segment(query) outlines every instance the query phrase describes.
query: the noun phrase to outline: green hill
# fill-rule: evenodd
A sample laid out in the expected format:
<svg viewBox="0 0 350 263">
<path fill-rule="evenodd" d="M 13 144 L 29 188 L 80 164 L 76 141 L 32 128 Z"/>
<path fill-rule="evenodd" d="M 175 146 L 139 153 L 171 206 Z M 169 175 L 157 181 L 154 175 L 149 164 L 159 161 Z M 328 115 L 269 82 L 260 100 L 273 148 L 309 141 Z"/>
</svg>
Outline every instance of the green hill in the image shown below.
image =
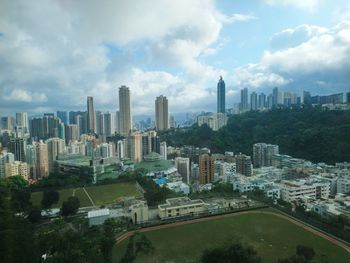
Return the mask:
<svg viewBox="0 0 350 263">
<path fill-rule="evenodd" d="M 188 129 L 182 129 L 170 130 L 160 133 L 161 139 L 166 141 L 168 145 L 176 146 L 191 145 L 198 147 L 209 147 L 214 153 L 228 151 L 240 152 L 251 155 L 253 144 L 259 142 L 265 142 L 279 145 L 281 153 L 316 162 L 325 162 L 331 164 L 344 161 L 350 161 L 350 111 L 333 111 L 316 108 L 303 108 L 299 109 L 277 109 L 266 112 L 248 112 L 244 114 L 230 116 L 228 122 L 227 126 L 215 132 L 205 125 L 199 127 L 195 125 Z"/>
</svg>

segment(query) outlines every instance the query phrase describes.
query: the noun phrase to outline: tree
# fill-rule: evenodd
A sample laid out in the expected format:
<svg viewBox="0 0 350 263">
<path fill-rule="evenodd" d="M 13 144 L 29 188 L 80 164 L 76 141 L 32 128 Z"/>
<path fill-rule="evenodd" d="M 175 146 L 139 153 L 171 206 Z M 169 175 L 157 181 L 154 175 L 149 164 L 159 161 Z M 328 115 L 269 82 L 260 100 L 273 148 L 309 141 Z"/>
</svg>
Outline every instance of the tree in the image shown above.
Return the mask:
<svg viewBox="0 0 350 263">
<path fill-rule="evenodd" d="M 80 202 L 78 198 L 74 196 L 75 197 L 71 196 L 72 197 L 69 197 L 67 201 L 64 201 L 61 208 L 61 212 L 62 216 L 67 216 L 76 214 L 79 208 L 80 204 Z"/>
<path fill-rule="evenodd" d="M 11 190 L 11 202 L 13 207 L 16 212 L 22 212 L 26 210 L 31 204 L 30 199 L 31 195 L 29 189 L 22 189 L 15 188 Z"/>
<path fill-rule="evenodd" d="M 314 249 L 310 247 L 302 245 L 298 245 L 296 248 L 296 255 L 294 255 L 288 258 L 278 260 L 278 263 L 309 263 L 314 258 L 315 254 Z M 312 262 L 317 263 L 316 261 L 312 261 Z"/>
<path fill-rule="evenodd" d="M 201 263 L 219 263 L 223 262 L 228 263 L 261 263 L 261 258 L 257 254 L 253 247 L 248 246 L 248 247 L 243 246 L 241 243 L 235 242 L 233 243 L 229 243 L 224 246 L 205 250 L 200 260 Z"/>
<path fill-rule="evenodd" d="M 154 252 L 154 248 L 152 244 L 148 238 L 144 235 L 139 233 L 137 233 L 135 234 L 129 238 L 129 241 L 127 245 L 126 251 L 124 255 L 120 261 L 120 263 L 131 263 L 135 261 L 140 254 L 145 254 L 147 255 Z"/>
<path fill-rule="evenodd" d="M 31 206 L 28 212 L 28 219 L 31 223 L 35 223 L 39 222 L 42 218 L 41 213 L 41 208 L 37 206 Z"/>
<path fill-rule="evenodd" d="M 57 204 L 59 200 L 59 192 L 55 190 L 47 190 L 49 191 L 44 191 L 43 196 L 41 202 L 42 207 L 45 209 L 46 209 L 50 208 L 53 204 Z"/>
<path fill-rule="evenodd" d="M 310 247 L 302 245 L 298 245 L 296 248 L 296 254 L 299 256 L 303 256 L 307 261 L 311 261 L 315 255 L 314 249 Z"/>
</svg>

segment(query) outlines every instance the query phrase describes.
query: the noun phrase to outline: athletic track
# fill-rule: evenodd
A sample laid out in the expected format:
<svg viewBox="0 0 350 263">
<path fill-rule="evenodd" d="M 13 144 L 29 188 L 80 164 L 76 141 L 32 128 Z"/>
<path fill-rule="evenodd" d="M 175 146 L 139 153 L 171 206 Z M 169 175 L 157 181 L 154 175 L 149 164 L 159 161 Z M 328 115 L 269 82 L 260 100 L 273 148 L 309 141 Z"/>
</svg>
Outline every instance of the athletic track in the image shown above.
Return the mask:
<svg viewBox="0 0 350 263">
<path fill-rule="evenodd" d="M 200 222 L 225 218 L 230 217 L 238 216 L 244 214 L 253 214 L 251 213 L 260 214 L 267 214 L 276 216 L 284 219 L 294 224 L 299 226 L 308 231 L 320 237 L 324 238 L 334 244 L 342 248 L 350 254 L 350 247 L 335 238 L 332 237 L 301 222 L 290 217 L 279 213 L 264 211 L 243 211 L 239 212 L 221 215 L 214 216 L 195 219 L 191 220 L 183 221 L 167 224 L 162 225 L 143 228 L 127 232 L 121 235 L 116 238 L 117 243 L 121 242 L 131 236 L 137 232 L 146 232 L 161 229 L 168 228 Z"/>
</svg>

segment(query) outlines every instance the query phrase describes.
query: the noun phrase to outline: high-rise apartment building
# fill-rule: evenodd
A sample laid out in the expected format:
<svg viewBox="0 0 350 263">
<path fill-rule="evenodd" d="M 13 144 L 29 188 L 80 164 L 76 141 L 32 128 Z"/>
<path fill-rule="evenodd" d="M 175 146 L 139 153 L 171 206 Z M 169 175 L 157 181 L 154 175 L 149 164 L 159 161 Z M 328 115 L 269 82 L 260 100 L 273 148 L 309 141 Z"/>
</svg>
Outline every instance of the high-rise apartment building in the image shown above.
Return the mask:
<svg viewBox="0 0 350 263">
<path fill-rule="evenodd" d="M 245 88 L 241 90 L 241 95 L 240 110 L 244 111 L 249 109 L 248 106 L 249 108 L 248 99 L 248 90 L 249 89 Z"/>
<path fill-rule="evenodd" d="M 95 129 L 95 114 L 93 102 L 93 97 L 89 96 L 87 98 L 87 122 L 88 132 L 90 133 L 94 133 Z"/>
<path fill-rule="evenodd" d="M 65 137 L 67 145 L 70 141 L 75 141 L 79 139 L 79 134 L 78 125 L 76 124 L 70 124 L 65 126 Z"/>
<path fill-rule="evenodd" d="M 279 146 L 277 145 L 268 144 L 264 143 L 257 143 L 253 145 L 253 161 L 254 167 L 259 168 L 259 167 L 268 166 L 272 166 L 272 159 L 273 155 L 278 154 L 279 154 Z"/>
<path fill-rule="evenodd" d="M 266 106 L 266 95 L 264 93 L 260 93 L 259 95 L 258 102 L 258 108 L 260 109 L 264 109 Z"/>
<path fill-rule="evenodd" d="M 45 141 L 45 142 L 47 145 L 48 158 L 49 170 L 50 173 L 54 171 L 54 162 L 59 154 L 63 154 L 65 151 L 65 142 L 63 139 L 57 138 L 51 138 Z"/>
<path fill-rule="evenodd" d="M 29 130 L 29 121 L 27 112 L 19 112 L 21 113 L 16 113 L 16 126 L 18 127 L 22 127 L 22 128 L 26 134 Z"/>
<path fill-rule="evenodd" d="M 159 130 L 165 130 L 169 128 L 168 109 L 168 101 L 166 97 L 162 95 L 158 97 L 157 97 L 155 101 L 155 111 L 156 125 L 156 129 Z"/>
<path fill-rule="evenodd" d="M 225 113 L 225 83 L 222 77 L 221 75 L 217 85 L 217 112 L 219 113 Z"/>
<path fill-rule="evenodd" d="M 277 106 L 279 102 L 279 96 L 278 87 L 275 87 L 273 90 L 272 99 L 272 103 L 273 107 Z"/>
<path fill-rule="evenodd" d="M 121 86 L 119 89 L 119 124 L 120 134 L 124 136 L 128 136 L 129 133 L 132 129 L 132 120 L 131 105 L 130 92 L 129 88 L 125 86 Z"/>
<path fill-rule="evenodd" d="M 207 154 L 204 154 L 199 157 L 199 183 L 202 184 L 207 184 L 212 182 L 214 178 L 214 162 L 215 158 L 213 158 Z"/>
<path fill-rule="evenodd" d="M 190 158 L 176 157 L 175 160 L 175 165 L 177 169 L 178 172 L 182 177 L 183 182 L 188 183 L 190 183 Z"/>
<path fill-rule="evenodd" d="M 252 92 L 250 97 L 251 99 L 250 98 L 251 104 L 250 102 L 251 107 L 251 111 L 252 109 L 253 111 L 258 109 L 258 97 L 256 92 Z"/>
<path fill-rule="evenodd" d="M 46 177 L 49 175 L 49 170 L 48 155 L 47 144 L 40 140 L 40 141 L 36 143 L 36 162 L 37 160 L 36 169 L 36 174 L 37 178 L 41 178 Z"/>
<path fill-rule="evenodd" d="M 15 160 L 18 161 L 25 162 L 26 160 L 25 156 L 26 148 L 26 140 L 22 138 L 12 138 L 10 141 L 9 147 L 9 151 L 13 153 L 14 155 Z"/>
<path fill-rule="evenodd" d="M 132 161 L 136 163 L 141 162 L 143 157 L 142 156 L 142 137 L 140 133 L 133 133 L 135 134 L 131 134 L 128 138 L 128 150 L 129 154 L 128 154 Z"/>
<path fill-rule="evenodd" d="M 251 176 L 252 174 L 252 164 L 251 157 L 243 154 L 240 154 L 235 156 L 236 164 L 236 172 L 246 176 Z"/>
</svg>

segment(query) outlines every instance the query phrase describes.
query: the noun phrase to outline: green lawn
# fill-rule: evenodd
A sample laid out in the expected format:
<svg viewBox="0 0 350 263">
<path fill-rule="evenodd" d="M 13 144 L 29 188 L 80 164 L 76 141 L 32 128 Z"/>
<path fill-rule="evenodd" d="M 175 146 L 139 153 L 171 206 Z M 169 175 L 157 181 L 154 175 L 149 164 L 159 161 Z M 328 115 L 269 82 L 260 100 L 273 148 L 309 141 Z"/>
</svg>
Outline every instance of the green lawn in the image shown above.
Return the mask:
<svg viewBox="0 0 350 263">
<path fill-rule="evenodd" d="M 138 262 L 197 262 L 203 250 L 214 246 L 221 245 L 227 241 L 232 239 L 239 240 L 244 243 L 254 246 L 258 253 L 262 258 L 264 263 L 276 263 L 277 259 L 287 257 L 295 253 L 295 247 L 299 244 L 305 245 L 313 247 L 318 257 L 324 256 L 332 263 L 346 263 L 350 262 L 350 254 L 326 240 L 311 233 L 277 216 L 257 213 L 258 214 L 246 214 L 228 218 L 190 224 L 166 229 L 156 230 L 144 233 L 151 241 L 155 248 L 155 253 L 151 256 L 138 258 Z M 118 262 L 118 260 L 125 250 L 126 245 L 128 241 L 126 239 L 114 248 L 113 255 L 114 262 Z"/>
<path fill-rule="evenodd" d="M 114 184 L 91 186 L 85 188 L 96 205 L 98 206 L 112 203 L 119 198 L 125 196 L 133 196 L 138 197 L 142 195 L 136 190 L 135 183 L 116 183 Z M 65 189 L 59 190 L 60 198 L 58 204 L 53 205 L 53 208 L 61 207 L 63 201 L 67 200 L 69 196 L 72 196 L 74 191 L 75 196 L 79 198 L 81 207 L 92 206 L 91 202 L 88 197 L 84 192 L 83 188 L 71 188 L 69 189 Z M 42 198 L 42 192 L 31 192 L 31 201 L 34 205 L 38 205 L 40 206 Z"/>
<path fill-rule="evenodd" d="M 112 184 L 95 186 L 87 187 L 86 189 L 96 205 L 100 205 L 113 203 L 115 201 L 121 197 L 128 196 L 133 196 L 138 197 L 142 195 L 137 191 L 135 184 L 136 183 L 118 183 L 116 184 Z"/>
</svg>

